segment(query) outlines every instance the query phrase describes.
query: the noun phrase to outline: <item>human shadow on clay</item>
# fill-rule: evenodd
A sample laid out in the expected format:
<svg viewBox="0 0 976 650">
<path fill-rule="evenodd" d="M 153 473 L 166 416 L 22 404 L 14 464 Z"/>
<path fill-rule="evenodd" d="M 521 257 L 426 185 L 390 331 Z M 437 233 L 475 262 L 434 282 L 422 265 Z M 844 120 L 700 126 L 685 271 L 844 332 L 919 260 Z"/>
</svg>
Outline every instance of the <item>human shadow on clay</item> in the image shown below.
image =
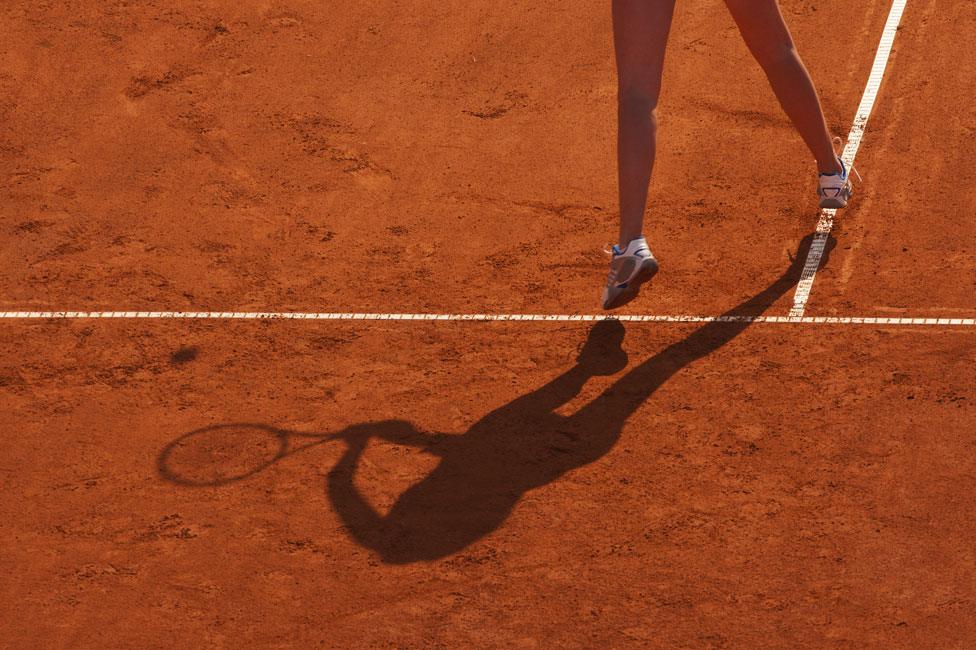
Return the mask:
<svg viewBox="0 0 976 650">
<path fill-rule="evenodd" d="M 592 376 L 617 374 L 627 366 L 627 357 L 621 347 L 625 329 L 618 320 L 600 321 L 592 328 L 574 366 L 545 385 L 485 415 L 461 435 L 418 431 L 411 423 L 396 420 L 359 424 L 316 439 L 301 448 L 340 438 L 347 448 L 327 478 L 329 499 L 349 534 L 360 544 L 378 553 L 386 563 L 398 564 L 439 559 L 459 551 L 500 527 L 524 493 L 552 482 L 569 471 L 591 463 L 605 455 L 617 442 L 627 420 L 656 390 L 681 369 L 725 345 L 749 327 L 751 321 L 797 284 L 810 243 L 810 237 L 805 239 L 789 268 L 765 289 L 724 314 L 725 320 L 710 322 L 629 370 L 596 398 L 567 417 L 555 411 L 575 397 Z M 356 486 L 353 478 L 369 440 L 375 438 L 420 448 L 439 457 L 438 465 L 425 477 L 404 491 L 385 515 L 375 510 Z M 290 435 L 307 436 L 264 427 L 276 435 L 270 459 L 251 471 L 205 481 L 187 480 L 187 469 L 172 461 L 175 444 L 199 432 L 192 432 L 171 443 L 159 456 L 160 473 L 171 481 L 188 485 L 217 485 L 245 478 L 292 453 L 286 440 Z M 826 262 L 835 240 L 828 240 L 822 263 Z"/>
</svg>

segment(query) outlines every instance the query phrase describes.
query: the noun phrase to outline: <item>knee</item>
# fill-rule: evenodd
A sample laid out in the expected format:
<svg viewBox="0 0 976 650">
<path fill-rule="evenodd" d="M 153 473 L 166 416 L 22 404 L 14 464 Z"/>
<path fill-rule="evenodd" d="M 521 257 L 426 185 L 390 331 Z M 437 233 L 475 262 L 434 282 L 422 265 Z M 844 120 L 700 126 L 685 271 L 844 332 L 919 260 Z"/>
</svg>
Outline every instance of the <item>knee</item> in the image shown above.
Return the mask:
<svg viewBox="0 0 976 650">
<path fill-rule="evenodd" d="M 784 44 L 772 44 L 754 48 L 752 51 L 754 57 L 761 67 L 765 69 L 775 68 L 794 63 L 797 59 L 798 55 L 796 50 L 792 43 Z"/>
<path fill-rule="evenodd" d="M 650 116 L 653 121 L 656 117 L 656 112 L 658 100 L 658 92 L 638 87 L 625 86 L 621 86 L 618 92 L 618 110 L 623 114 L 629 115 Z"/>
</svg>

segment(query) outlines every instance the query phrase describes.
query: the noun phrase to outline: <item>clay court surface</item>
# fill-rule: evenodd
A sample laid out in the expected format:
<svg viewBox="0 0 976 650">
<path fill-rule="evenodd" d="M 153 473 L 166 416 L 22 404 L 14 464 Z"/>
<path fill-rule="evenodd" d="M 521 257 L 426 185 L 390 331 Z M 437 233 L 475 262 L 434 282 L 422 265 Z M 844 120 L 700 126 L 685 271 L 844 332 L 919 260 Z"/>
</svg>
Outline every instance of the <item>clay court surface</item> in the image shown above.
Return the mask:
<svg viewBox="0 0 976 650">
<path fill-rule="evenodd" d="M 35 319 L 0 319 L 0 570 L 0 644 L 4 647 L 281 647 L 972 648 L 976 643 L 976 327 L 741 323 L 360 322 Z M 596 314 L 607 261 L 599 249 L 615 235 L 615 85 L 608 2 L 136 2 L 6 2 L 0 10 L 0 311 L 127 310 L 530 314 Z M 663 271 L 622 314 L 786 316 L 817 219 L 811 162 L 718 0 L 678 1 L 660 110 L 662 129 L 647 232 Z M 839 214 L 805 313 L 809 316 L 976 318 L 976 58 L 970 52 L 976 21 L 968 1 L 909 0 L 856 164 L 864 177 L 851 207 Z M 890 0 L 783 0 L 782 5 L 836 134 L 850 130 L 891 5 Z"/>
</svg>

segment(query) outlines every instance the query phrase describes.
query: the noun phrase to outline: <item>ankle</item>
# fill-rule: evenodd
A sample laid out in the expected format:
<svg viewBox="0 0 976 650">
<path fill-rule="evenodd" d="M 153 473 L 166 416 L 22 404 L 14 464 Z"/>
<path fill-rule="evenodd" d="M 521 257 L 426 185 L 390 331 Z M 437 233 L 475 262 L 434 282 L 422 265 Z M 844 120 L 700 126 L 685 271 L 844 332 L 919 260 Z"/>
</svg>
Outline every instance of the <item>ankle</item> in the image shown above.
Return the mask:
<svg viewBox="0 0 976 650">
<path fill-rule="evenodd" d="M 835 157 L 833 160 L 818 163 L 818 170 L 821 175 L 831 175 L 840 174 L 843 172 L 843 168 L 839 158 Z"/>
<path fill-rule="evenodd" d="M 639 233 L 635 234 L 621 234 L 617 246 L 621 251 L 626 250 L 627 247 L 635 240 L 643 238 L 643 235 Z"/>
</svg>

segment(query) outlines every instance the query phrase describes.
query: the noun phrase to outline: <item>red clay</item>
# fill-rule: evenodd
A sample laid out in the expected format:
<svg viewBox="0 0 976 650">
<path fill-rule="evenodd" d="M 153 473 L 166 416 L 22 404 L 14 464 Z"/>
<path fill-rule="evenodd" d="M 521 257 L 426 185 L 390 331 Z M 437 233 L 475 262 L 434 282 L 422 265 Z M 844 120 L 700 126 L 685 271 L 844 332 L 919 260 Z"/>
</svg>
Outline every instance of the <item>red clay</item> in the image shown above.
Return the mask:
<svg viewBox="0 0 976 650">
<path fill-rule="evenodd" d="M 417 323 L 9 321 L 0 325 L 0 412 L 2 416 L 0 637 L 11 647 L 841 647 L 966 648 L 976 642 L 976 598 L 973 332 L 959 329 L 809 326 Z M 134 3 L 10 3 L 0 10 L 0 159 L 2 165 L 0 309 L 232 309 L 336 311 L 595 312 L 606 262 L 598 250 L 614 234 L 613 87 L 608 3 L 314 3 L 205 3 L 180 9 Z M 719 2 L 680 2 L 665 77 L 662 136 L 648 232 L 663 269 L 628 313 L 786 314 L 804 238 L 816 221 L 813 164 L 779 110 Z M 948 60 L 975 25 L 962 8 L 911 0 L 858 165 L 868 180 L 837 224 L 836 245 L 816 282 L 808 314 L 973 314 L 973 148 L 966 60 Z M 836 133 L 846 134 L 863 88 L 889 2 L 783 1 Z M 905 189 L 914 170 L 922 190 Z"/>
</svg>

